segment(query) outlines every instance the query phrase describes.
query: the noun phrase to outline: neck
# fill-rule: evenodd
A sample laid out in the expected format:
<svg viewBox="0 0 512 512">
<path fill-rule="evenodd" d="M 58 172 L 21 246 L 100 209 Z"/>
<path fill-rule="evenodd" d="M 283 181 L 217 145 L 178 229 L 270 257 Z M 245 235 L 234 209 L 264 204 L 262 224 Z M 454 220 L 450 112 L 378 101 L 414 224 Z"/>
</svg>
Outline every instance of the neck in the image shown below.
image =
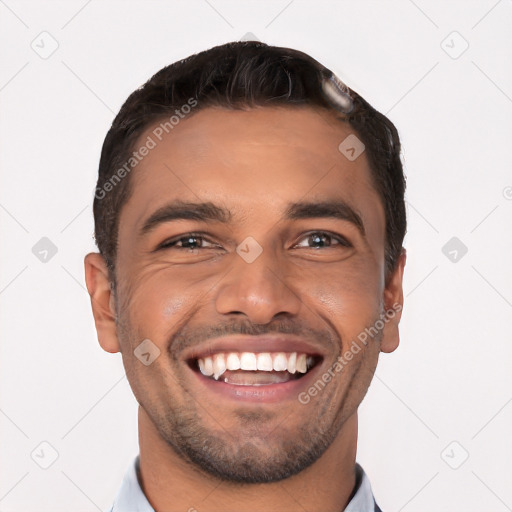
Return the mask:
<svg viewBox="0 0 512 512">
<path fill-rule="evenodd" d="M 143 409 L 139 405 L 140 483 L 144 493 L 156 512 L 164 512 L 191 510 L 207 510 L 211 512 L 238 512 L 242 505 L 249 505 L 250 510 L 280 510 L 280 512 L 292 512 L 301 509 L 313 512 L 327 511 L 342 512 L 351 499 L 355 483 L 355 464 L 357 441 L 357 411 L 346 421 L 335 440 L 319 460 L 300 473 L 280 482 L 260 484 L 235 484 L 218 480 L 185 461 L 160 437 L 154 425 Z"/>
</svg>

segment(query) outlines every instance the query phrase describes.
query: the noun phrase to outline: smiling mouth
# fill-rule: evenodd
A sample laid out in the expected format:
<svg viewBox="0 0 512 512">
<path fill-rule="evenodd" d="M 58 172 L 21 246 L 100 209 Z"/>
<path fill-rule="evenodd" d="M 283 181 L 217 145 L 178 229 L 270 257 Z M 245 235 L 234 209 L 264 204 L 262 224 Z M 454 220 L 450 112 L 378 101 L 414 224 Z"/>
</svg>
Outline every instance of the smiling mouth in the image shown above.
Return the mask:
<svg viewBox="0 0 512 512">
<path fill-rule="evenodd" d="M 283 383 L 300 379 L 320 362 L 323 357 L 299 352 L 263 352 L 259 353 L 251 352 L 222 352 L 190 360 L 189 366 L 212 380 L 240 386 L 262 386 Z"/>
</svg>

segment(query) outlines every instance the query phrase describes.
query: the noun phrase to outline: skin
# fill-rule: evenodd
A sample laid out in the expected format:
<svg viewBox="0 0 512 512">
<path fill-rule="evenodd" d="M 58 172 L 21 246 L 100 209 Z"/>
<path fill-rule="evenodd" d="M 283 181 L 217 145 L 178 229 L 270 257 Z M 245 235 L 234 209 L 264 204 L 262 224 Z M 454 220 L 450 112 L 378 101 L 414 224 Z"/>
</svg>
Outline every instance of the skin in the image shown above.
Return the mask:
<svg viewBox="0 0 512 512">
<path fill-rule="evenodd" d="M 220 326 L 227 337 L 243 325 L 251 334 L 276 333 L 279 325 L 304 338 L 314 331 L 316 344 L 324 350 L 323 371 L 331 367 L 365 328 L 374 324 L 383 312 L 403 303 L 402 280 L 406 257 L 404 249 L 392 275 L 384 275 L 385 218 L 383 206 L 374 188 L 365 152 L 352 163 L 337 148 L 352 131 L 350 126 L 335 119 L 331 113 L 310 108 L 262 108 L 234 112 L 218 108 L 206 108 L 180 122 L 131 173 L 133 192 L 121 211 L 114 296 L 102 256 L 92 252 L 85 257 L 86 280 L 100 344 L 109 353 L 121 352 L 126 373 L 139 404 L 140 482 L 155 511 L 239 511 L 242 504 L 253 510 L 308 511 L 341 511 L 348 504 L 354 490 L 357 437 L 357 410 L 373 377 L 380 352 L 393 352 L 399 344 L 400 309 L 383 327 L 310 402 L 304 405 L 295 398 L 276 403 L 241 402 L 203 392 L 182 357 L 195 345 L 210 338 L 208 326 Z M 193 202 L 210 201 L 232 211 L 229 223 L 177 219 L 158 226 L 143 237 L 137 235 L 143 223 L 156 209 L 174 199 Z M 298 201 L 344 201 L 362 216 L 366 237 L 349 221 L 335 218 L 282 219 L 287 203 Z M 205 233 L 194 249 L 167 248 L 155 251 L 162 242 L 199 231 Z M 250 265 L 237 254 L 236 248 L 248 235 L 257 240 L 264 252 Z M 150 339 L 162 353 L 150 366 L 143 365 L 132 352 L 145 339 Z M 211 468 L 191 459 L 197 439 L 209 448 Z M 307 235 L 319 231 L 342 236 L 350 243 L 348 247 L 329 237 L 318 244 Z M 155 125 L 140 136 L 144 142 Z"/>
</svg>

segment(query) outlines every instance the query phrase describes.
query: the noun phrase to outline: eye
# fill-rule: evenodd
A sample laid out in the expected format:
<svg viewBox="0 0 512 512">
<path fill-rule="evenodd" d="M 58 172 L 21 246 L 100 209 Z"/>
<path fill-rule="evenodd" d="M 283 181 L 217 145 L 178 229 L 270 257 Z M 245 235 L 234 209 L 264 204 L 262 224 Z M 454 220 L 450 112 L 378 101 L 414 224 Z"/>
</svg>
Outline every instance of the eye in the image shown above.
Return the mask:
<svg viewBox="0 0 512 512">
<path fill-rule="evenodd" d="M 158 249 L 165 249 L 174 248 L 180 250 L 184 250 L 195 251 L 198 249 L 206 249 L 214 247 L 218 247 L 219 246 L 208 241 L 205 237 L 194 233 L 190 233 L 186 235 L 166 241 L 159 246 Z"/>
<path fill-rule="evenodd" d="M 295 245 L 294 247 L 305 247 L 309 248 L 320 249 L 326 247 L 330 247 L 334 245 L 339 245 L 345 247 L 352 247 L 352 244 L 346 239 L 340 235 L 337 235 L 326 232 L 319 231 L 317 232 L 312 232 L 306 235 L 303 240 L 308 244 L 303 246 L 303 242 Z"/>
</svg>

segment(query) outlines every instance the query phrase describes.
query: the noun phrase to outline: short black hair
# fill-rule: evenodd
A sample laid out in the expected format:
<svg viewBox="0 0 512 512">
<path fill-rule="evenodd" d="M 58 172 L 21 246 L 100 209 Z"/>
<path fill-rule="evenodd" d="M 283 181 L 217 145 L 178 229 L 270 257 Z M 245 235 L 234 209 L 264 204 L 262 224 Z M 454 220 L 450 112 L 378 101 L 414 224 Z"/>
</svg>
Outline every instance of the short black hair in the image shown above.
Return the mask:
<svg viewBox="0 0 512 512">
<path fill-rule="evenodd" d="M 385 212 L 386 231 L 385 256 L 386 280 L 396 267 L 406 232 L 405 181 L 400 155 L 400 142 L 398 133 L 392 122 L 346 85 L 332 72 L 307 54 L 296 50 L 253 41 L 240 41 L 227 43 L 193 55 L 163 68 L 128 97 L 113 122 L 105 138 L 102 148 L 94 203 L 95 241 L 106 263 L 112 285 L 115 285 L 115 270 L 120 212 L 132 192 L 130 185 L 130 170 L 136 166 L 141 156 L 135 152 L 137 142 L 143 132 L 158 121 L 168 120 L 162 125 L 168 131 L 181 113 L 194 113 L 207 107 L 217 107 L 246 110 L 263 106 L 310 106 L 336 112 L 342 121 L 348 123 L 365 146 L 375 188 L 381 198 Z"/>
</svg>

